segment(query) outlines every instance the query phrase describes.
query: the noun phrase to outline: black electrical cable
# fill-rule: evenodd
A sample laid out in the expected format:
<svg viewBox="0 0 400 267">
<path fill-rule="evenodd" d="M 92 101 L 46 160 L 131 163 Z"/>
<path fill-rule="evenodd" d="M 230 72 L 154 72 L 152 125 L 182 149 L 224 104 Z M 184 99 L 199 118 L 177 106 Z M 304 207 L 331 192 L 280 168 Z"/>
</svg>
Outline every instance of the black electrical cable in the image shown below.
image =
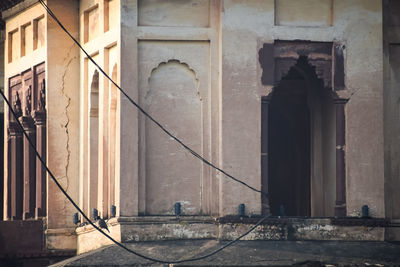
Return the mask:
<svg viewBox="0 0 400 267">
<path fill-rule="evenodd" d="M 63 188 L 50 170 L 43 159 L 40 155 L 32 141 L 24 129 L 10 103 L 2 91 L 0 89 L 0 93 L 8 106 L 23 134 L 27 140 L 29 144 L 34 150 L 36 156 L 39 160 L 57 186 L 61 191 L 78 211 L 93 227 L 116 245 L 133 254 L 144 259 L 159 263 L 174 264 L 201 260 L 212 256 L 237 242 L 242 238 L 251 232 L 259 225 L 266 220 L 270 216 L 266 216 L 259 220 L 256 224 L 243 234 L 219 248 L 205 255 L 197 257 L 173 261 L 169 261 L 157 259 L 144 255 L 127 247 L 110 236 L 97 226 L 95 224 L 79 207 Z M 59 21 L 45 3 L 41 0 L 38 1 L 44 6 L 47 11 L 60 26 L 74 41 L 84 52 L 99 69 L 130 101 L 133 104 L 142 112 L 161 128 L 161 129 L 187 149 L 194 155 L 202 160 L 209 165 L 213 167 L 235 180 L 255 191 L 262 193 L 264 193 L 233 177 L 210 163 L 188 147 L 164 128 L 131 99 L 104 71 L 87 53 L 77 41 L 70 34 Z"/>
<path fill-rule="evenodd" d="M 39 159 L 42 165 L 50 176 L 57 186 L 67 198 L 71 203 L 78 211 L 95 229 L 101 233 L 115 244 L 120 247 L 133 254 L 139 257 L 155 262 L 170 264 L 175 264 L 179 263 L 195 261 L 207 258 L 221 251 L 227 247 L 232 245 L 237 242 L 243 237 L 247 235 L 252 231 L 259 225 L 268 218 L 268 216 L 264 217 L 258 221 L 255 225 L 246 232 L 237 238 L 231 241 L 219 248 L 205 255 L 197 257 L 180 260 L 171 261 L 156 259 L 142 254 L 127 247 L 113 238 L 96 225 L 79 207 L 69 195 L 63 188 L 52 173 L 43 159 L 40 155 L 32 141 L 26 132 L 18 118 L 9 101 L 4 94 L 2 90 L 0 90 L 0 93 L 7 105 L 14 118 L 28 142 L 31 147 L 33 148 L 37 158 Z"/>
<path fill-rule="evenodd" d="M 233 176 L 222 169 L 216 166 L 212 163 L 200 155 L 184 143 L 179 138 L 175 136 L 170 132 L 149 114 L 137 103 L 102 69 L 86 51 L 79 42 L 75 39 L 58 19 L 49 7 L 45 4 L 43 0 L 39 0 L 39 1 L 49 14 L 57 23 L 63 30 L 75 43 L 84 53 L 87 57 L 98 69 L 110 82 L 116 86 L 119 90 L 129 101 L 132 104 L 141 112 L 147 117 L 169 136 L 172 138 L 193 155 L 202 161 L 207 165 L 217 170 L 229 178 L 243 185 L 256 192 L 260 193 L 265 196 L 268 197 L 267 193 L 255 188 L 252 186 Z"/>
</svg>

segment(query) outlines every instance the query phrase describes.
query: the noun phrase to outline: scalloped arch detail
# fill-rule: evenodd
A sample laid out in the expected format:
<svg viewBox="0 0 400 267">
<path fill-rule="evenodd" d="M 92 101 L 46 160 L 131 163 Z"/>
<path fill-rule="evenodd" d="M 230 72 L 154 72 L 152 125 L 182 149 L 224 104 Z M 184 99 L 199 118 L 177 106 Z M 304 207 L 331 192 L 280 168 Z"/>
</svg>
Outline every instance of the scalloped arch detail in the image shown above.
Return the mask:
<svg viewBox="0 0 400 267">
<path fill-rule="evenodd" d="M 163 61 L 159 63 L 156 67 L 152 68 L 151 72 L 150 70 L 150 75 L 148 75 L 148 79 L 147 80 L 149 81 L 155 71 L 161 67 L 170 63 L 176 63 L 180 64 L 184 66 L 190 71 L 192 72 L 196 82 L 197 83 L 199 82 L 199 78 L 198 78 L 195 70 L 189 66 L 189 64 L 185 62 L 181 61 L 177 59 L 170 59 L 167 61 Z"/>
<path fill-rule="evenodd" d="M 200 100 L 201 102 L 202 100 L 202 98 L 200 94 L 199 87 L 199 79 L 195 70 L 189 66 L 189 64 L 185 62 L 175 59 L 170 59 L 167 61 L 163 61 L 161 62 L 155 67 L 151 70 L 147 80 L 148 84 L 150 84 L 150 80 L 153 75 L 156 71 L 162 67 L 167 65 L 173 63 L 179 64 L 183 66 L 188 70 L 190 71 L 194 79 L 195 89 Z M 149 92 L 150 90 L 149 86 L 146 91 L 146 96 Z"/>
</svg>

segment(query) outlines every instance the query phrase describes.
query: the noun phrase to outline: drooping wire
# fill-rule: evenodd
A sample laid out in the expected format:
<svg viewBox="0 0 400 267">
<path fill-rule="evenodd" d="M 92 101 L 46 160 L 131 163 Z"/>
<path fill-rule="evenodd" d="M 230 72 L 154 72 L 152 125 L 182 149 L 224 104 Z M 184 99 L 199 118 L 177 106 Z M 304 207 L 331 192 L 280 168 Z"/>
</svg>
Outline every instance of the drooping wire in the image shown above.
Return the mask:
<svg viewBox="0 0 400 267">
<path fill-rule="evenodd" d="M 43 0 L 39 0 L 39 1 L 49 14 L 62 29 L 74 42 L 82 51 L 86 56 L 97 68 L 101 72 L 128 100 L 132 104 L 142 113 L 149 119 L 154 123 L 164 132 L 178 143 L 184 148 L 207 165 L 213 168 L 232 180 L 241 184 L 248 188 L 265 196 L 268 197 L 267 193 L 252 186 L 228 173 L 203 157 L 192 149 L 177 137 L 169 131 L 148 113 L 126 93 L 95 61 L 88 53 L 83 47 L 71 34 L 64 26 L 59 20 L 49 7 L 45 4 Z"/>
<path fill-rule="evenodd" d="M 43 0 L 39 0 L 39 1 L 49 14 L 63 30 L 75 43 L 84 53 L 87 57 L 109 81 L 117 87 L 120 91 L 129 101 L 132 104 L 147 117 L 168 135 L 181 145 L 183 147 L 196 157 L 203 161 L 204 163 L 217 170 L 231 179 L 247 187 L 252 190 L 265 195 L 268 196 L 268 194 L 251 186 L 237 178 L 236 178 L 220 168 L 211 163 L 189 147 L 178 138 L 171 133 L 141 107 L 102 69 L 86 51 L 79 42 L 75 39 L 58 19 L 52 11 Z M 47 171 L 60 189 L 88 222 L 97 230 L 99 231 L 117 245 L 134 254 L 145 259 L 162 263 L 180 263 L 204 259 L 213 255 L 232 245 L 251 232 L 259 225 L 269 217 L 267 215 L 261 219 L 251 228 L 246 232 L 237 238 L 229 242 L 220 248 L 206 255 L 189 259 L 174 261 L 167 261 L 155 259 L 141 254 L 128 248 L 111 237 L 94 224 L 83 212 L 56 180 L 47 167 L 36 150 L 37 149 L 33 146 L 37 155 L 46 168 Z M 21 125 L 19 125 L 27 138 L 27 135 Z M 33 145 L 31 141 L 29 145 Z"/>
<path fill-rule="evenodd" d="M 195 261 L 204 259 L 214 255 L 219 252 L 237 242 L 242 238 L 247 235 L 251 232 L 259 225 L 269 217 L 267 216 L 262 218 L 251 228 L 246 232 L 237 238 L 231 241 L 217 249 L 205 255 L 181 260 L 170 261 L 153 258 L 149 256 L 144 255 L 136 251 L 129 248 L 123 244 L 119 242 L 105 232 L 92 221 L 81 209 L 63 188 L 50 170 L 38 151 L 30 138 L 23 127 L 9 101 L 4 94 L 2 90 L 0 90 L 0 93 L 7 105 L 21 131 L 27 140 L 29 144 L 34 150 L 36 156 L 39 160 L 44 168 L 51 178 L 56 185 L 71 203 L 77 210 L 87 221 L 91 225 L 98 231 L 111 241 L 118 246 L 131 253 L 137 256 L 150 261 L 168 264 L 174 264 Z"/>
</svg>

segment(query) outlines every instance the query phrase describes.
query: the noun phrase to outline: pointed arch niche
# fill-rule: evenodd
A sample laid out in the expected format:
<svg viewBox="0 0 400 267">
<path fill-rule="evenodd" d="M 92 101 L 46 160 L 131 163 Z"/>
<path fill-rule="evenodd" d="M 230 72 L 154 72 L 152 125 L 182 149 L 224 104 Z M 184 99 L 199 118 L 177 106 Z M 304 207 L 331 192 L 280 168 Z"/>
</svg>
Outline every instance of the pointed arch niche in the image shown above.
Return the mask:
<svg viewBox="0 0 400 267">
<path fill-rule="evenodd" d="M 179 201 L 182 206 L 182 214 L 189 215 L 198 215 L 203 213 L 202 206 L 202 196 L 204 173 L 202 162 L 182 148 L 176 141 L 166 135 L 163 131 L 147 118 L 143 117 L 141 135 L 141 157 L 145 160 L 141 163 L 145 186 L 145 194 L 143 198 L 145 205 L 144 215 L 172 215 L 174 204 Z M 194 70 L 184 63 L 174 59 L 161 63 L 152 70 L 147 82 L 147 88 L 142 92 L 141 103 L 146 111 L 186 144 L 199 153 L 203 153 L 203 101 L 199 89 L 199 81 Z"/>
<path fill-rule="evenodd" d="M 113 204 L 115 207 L 115 180 L 117 176 L 116 171 L 116 159 L 117 137 L 117 126 L 118 94 L 118 89 L 114 84 L 110 83 L 110 87 L 108 97 L 108 141 L 109 139 L 108 146 L 108 199 L 109 205 L 106 207 L 110 208 Z M 118 75 L 118 69 L 117 64 L 114 64 L 111 75 L 113 81 L 117 81 Z"/>
<path fill-rule="evenodd" d="M 289 216 L 346 216 L 345 139 L 345 105 L 348 99 L 339 97 L 340 91 L 345 90 L 344 82 L 343 47 L 337 44 L 316 42 L 288 41 L 276 41 L 272 44 L 264 44 L 259 53 L 259 58 L 263 73 L 261 78 L 262 84 L 272 89 L 262 98 L 261 109 L 261 151 L 262 189 L 270 195 L 262 199 L 263 213 L 277 215 L 284 213 Z"/>
<path fill-rule="evenodd" d="M 89 203 L 89 210 L 90 212 L 93 208 L 97 208 L 98 186 L 98 169 L 99 161 L 98 163 L 99 133 L 99 72 L 95 69 L 91 78 L 90 88 L 89 103 L 89 127 L 88 142 L 89 146 L 88 161 L 89 167 L 88 165 L 89 174 L 88 172 L 89 183 L 88 187 Z"/>
</svg>

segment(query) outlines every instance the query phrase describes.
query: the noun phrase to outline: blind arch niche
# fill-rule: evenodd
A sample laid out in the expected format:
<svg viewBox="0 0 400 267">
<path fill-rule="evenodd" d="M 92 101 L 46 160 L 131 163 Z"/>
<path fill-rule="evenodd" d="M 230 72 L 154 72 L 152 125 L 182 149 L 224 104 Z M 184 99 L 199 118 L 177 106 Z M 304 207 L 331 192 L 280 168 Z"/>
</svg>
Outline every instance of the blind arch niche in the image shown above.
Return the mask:
<svg viewBox="0 0 400 267">
<path fill-rule="evenodd" d="M 186 215 L 196 215 L 201 213 L 202 167 L 201 162 L 164 133 L 146 117 L 144 126 L 145 152 L 146 215 L 172 215 L 174 203 L 180 202 L 182 206 L 182 213 Z M 148 83 L 148 89 L 144 98 L 144 108 L 163 125 L 191 148 L 202 154 L 202 101 L 198 89 L 199 83 L 195 73 L 187 64 L 174 60 L 159 64 L 151 73 Z"/>
</svg>

